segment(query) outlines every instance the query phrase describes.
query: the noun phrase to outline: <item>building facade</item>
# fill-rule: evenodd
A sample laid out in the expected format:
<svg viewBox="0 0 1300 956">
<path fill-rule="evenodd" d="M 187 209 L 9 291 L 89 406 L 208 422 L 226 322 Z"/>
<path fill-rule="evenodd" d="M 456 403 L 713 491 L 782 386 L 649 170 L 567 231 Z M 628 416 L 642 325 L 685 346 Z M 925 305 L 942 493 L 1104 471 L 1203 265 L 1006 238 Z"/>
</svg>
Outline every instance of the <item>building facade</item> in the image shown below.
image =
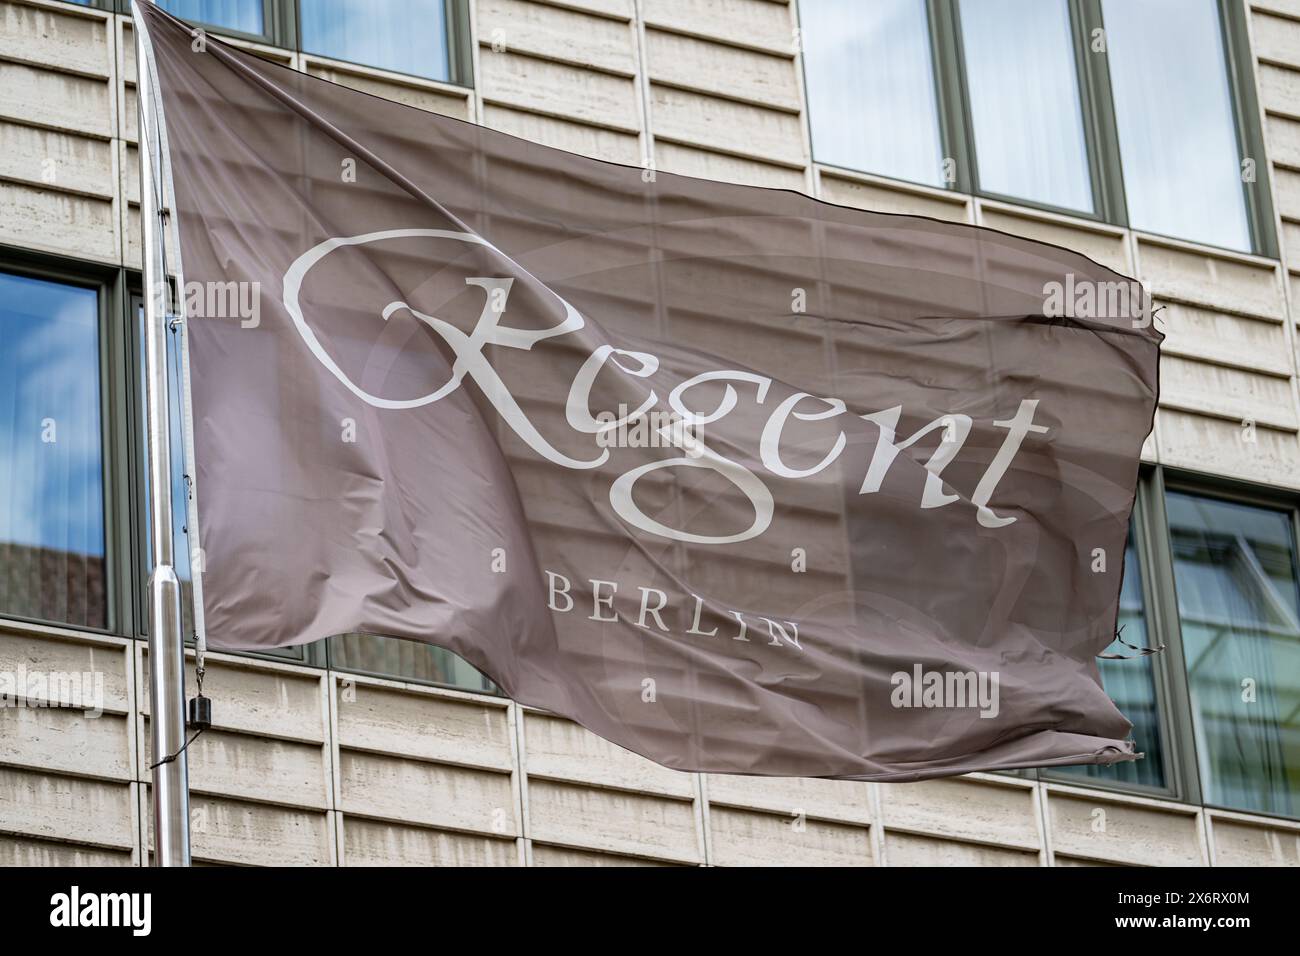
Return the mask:
<svg viewBox="0 0 1300 956">
<path fill-rule="evenodd" d="M 1123 583 L 1123 640 L 1162 653 L 1102 664 L 1107 689 L 1131 720 L 1144 760 L 1111 768 L 987 774 L 905 785 L 671 772 L 603 741 L 568 721 L 514 704 L 466 664 L 435 648 L 351 635 L 269 656 L 210 654 L 205 682 L 216 724 L 189 748 L 193 857 L 203 863 L 315 865 L 417 864 L 1300 865 L 1300 351 L 1300 0 L 407 0 L 174 0 L 162 6 L 276 62 L 367 92 L 617 163 L 806 192 L 834 203 L 976 223 L 1074 248 L 1145 283 L 1158 303 L 1165 340 L 1160 411 L 1147 448 Z M 124 3 L 0 0 L 0 864 L 143 864 L 150 844 L 144 482 L 139 318 L 140 252 L 134 39 Z"/>
</svg>

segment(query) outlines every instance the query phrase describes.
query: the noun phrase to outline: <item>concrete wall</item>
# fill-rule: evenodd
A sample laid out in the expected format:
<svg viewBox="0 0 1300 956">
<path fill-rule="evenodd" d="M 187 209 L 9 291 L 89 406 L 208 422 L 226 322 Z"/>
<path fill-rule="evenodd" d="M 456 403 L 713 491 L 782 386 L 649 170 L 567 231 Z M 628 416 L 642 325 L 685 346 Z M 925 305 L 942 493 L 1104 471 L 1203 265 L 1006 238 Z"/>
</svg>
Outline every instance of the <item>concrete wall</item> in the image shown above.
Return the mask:
<svg viewBox="0 0 1300 956">
<path fill-rule="evenodd" d="M 570 723 L 497 699 L 290 665 L 213 654 L 204 688 L 215 699 L 217 726 L 190 749 L 195 859 L 229 863 L 759 864 L 764 863 L 1075 865 L 1116 864 L 1300 864 L 1300 824 L 993 774 L 900 786 L 724 777 L 671 772 L 612 746 Z M 475 88 L 471 91 L 282 51 L 262 51 L 322 77 L 574 151 L 698 176 L 801 189 L 838 203 L 972 221 L 1068 245 L 1144 280 L 1168 310 L 1162 405 L 1147 460 L 1300 489 L 1295 287 L 1300 265 L 1300 0 L 1256 2 L 1250 18 L 1285 264 L 812 164 L 792 6 L 778 0 L 475 0 Z M 0 0 L 0 243 L 133 268 L 139 264 L 133 40 L 127 18 L 44 0 Z M 0 622 L 0 670 L 101 670 L 106 676 L 106 713 L 93 720 L 67 708 L 0 709 L 0 863 L 139 863 L 148 848 L 147 653 L 138 641 Z M 1243 419 L 1257 423 L 1257 443 L 1243 442 Z"/>
</svg>

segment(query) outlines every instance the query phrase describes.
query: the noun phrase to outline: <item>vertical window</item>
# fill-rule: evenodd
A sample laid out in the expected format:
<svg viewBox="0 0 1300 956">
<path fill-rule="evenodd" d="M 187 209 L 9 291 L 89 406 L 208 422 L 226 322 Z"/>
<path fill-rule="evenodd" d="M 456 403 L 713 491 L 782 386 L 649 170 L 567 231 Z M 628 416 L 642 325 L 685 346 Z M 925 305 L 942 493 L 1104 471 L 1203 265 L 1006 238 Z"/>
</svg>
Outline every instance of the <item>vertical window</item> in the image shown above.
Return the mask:
<svg viewBox="0 0 1300 956">
<path fill-rule="evenodd" d="M 960 0 L 959 13 L 979 190 L 1090 213 L 1094 208 L 1069 8 L 1065 0 Z"/>
<path fill-rule="evenodd" d="M 803 55 L 814 158 L 820 163 L 1047 207 L 1195 242 L 1272 255 L 1271 205 L 1251 77 L 1238 77 L 1234 53 L 1244 41 L 1246 15 L 1235 0 L 871 0 L 799 0 Z"/>
<path fill-rule="evenodd" d="M 1297 814 L 1296 794 L 1300 794 L 1300 592 L 1293 518 L 1288 512 L 1173 492 L 1167 495 L 1167 513 L 1197 755 L 1205 801 L 1216 805 L 1283 815 Z"/>
<path fill-rule="evenodd" d="M 451 686 L 470 691 L 497 692 L 497 688 L 489 679 L 456 655 L 444 649 L 412 641 L 366 635 L 350 634 L 330 638 L 328 644 L 329 665 L 333 668 L 407 680 Z"/>
<path fill-rule="evenodd" d="M 1214 0 L 1103 0 L 1105 36 L 1130 224 L 1138 229 L 1245 251 L 1252 248 L 1241 169 L 1242 162 L 1218 5 Z"/>
<path fill-rule="evenodd" d="M 179 18 L 196 23 L 204 23 L 234 31 L 262 36 L 268 32 L 265 21 L 264 0 L 157 0 L 159 6 Z"/>
<path fill-rule="evenodd" d="M 926 0 L 804 0 L 800 8 L 809 111 L 816 157 L 820 162 L 938 186 L 944 185 L 943 159 Z"/>
<path fill-rule="evenodd" d="M 1133 723 L 1132 737 L 1143 759 L 1106 766 L 1088 765 L 1068 768 L 1068 772 L 1099 779 L 1156 788 L 1167 786 L 1164 770 L 1164 745 L 1160 724 L 1160 712 L 1156 695 L 1153 659 L 1149 656 L 1135 659 L 1098 661 L 1104 687 L 1122 713 Z M 1137 647 L 1150 646 L 1145 596 L 1135 539 L 1135 529 L 1131 527 L 1125 558 L 1118 624 L 1124 642 Z M 1132 650 L 1117 640 L 1108 648 L 1108 653 L 1131 654 Z"/>
<path fill-rule="evenodd" d="M 300 0 L 302 50 L 306 52 L 436 80 L 446 80 L 450 77 L 445 0 Z"/>
<path fill-rule="evenodd" d="M 107 627 L 104 497 L 100 370 L 100 308 L 95 289 L 0 272 L 0 459 L 0 613 L 95 628 Z"/>
</svg>

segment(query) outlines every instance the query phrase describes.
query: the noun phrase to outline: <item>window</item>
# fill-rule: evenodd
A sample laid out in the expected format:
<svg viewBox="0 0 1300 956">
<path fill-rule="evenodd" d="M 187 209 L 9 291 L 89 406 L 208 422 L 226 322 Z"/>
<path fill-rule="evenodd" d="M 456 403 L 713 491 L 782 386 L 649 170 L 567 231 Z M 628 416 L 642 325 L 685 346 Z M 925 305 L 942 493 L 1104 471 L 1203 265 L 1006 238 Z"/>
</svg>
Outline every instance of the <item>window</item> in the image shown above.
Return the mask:
<svg viewBox="0 0 1300 956">
<path fill-rule="evenodd" d="M 1300 554 L 1297 550 L 1297 513 L 1294 507 L 1243 493 L 1235 498 L 1204 493 L 1204 482 L 1178 479 L 1157 468 L 1140 483 L 1141 517 L 1148 528 L 1145 547 L 1135 549 L 1136 525 L 1126 555 L 1119 620 L 1126 642 L 1140 647 L 1165 646 L 1156 656 L 1099 661 L 1104 687 L 1134 725 L 1132 735 L 1145 759 L 1105 767 L 1066 767 L 1064 774 L 1122 788 L 1164 791 L 1177 798 L 1242 811 L 1300 818 Z M 1133 651 L 1116 643 L 1111 650 L 1130 656 Z M 1043 771 L 1047 776 L 1063 773 L 1058 768 Z M 1165 481 L 1178 483 L 1165 491 Z"/>
<path fill-rule="evenodd" d="M 1135 228 L 1246 251 L 1251 249 L 1238 141 L 1218 4 L 1212 0 L 1105 0 L 1103 5 L 1110 72 L 1130 221 Z"/>
<path fill-rule="evenodd" d="M 178 17 L 193 23 L 207 24 L 235 32 L 258 36 L 269 34 L 264 0 L 157 0 L 158 6 Z"/>
<path fill-rule="evenodd" d="M 976 175 L 981 191 L 1017 197 L 1052 206 L 1092 213 L 1094 208 L 1070 18 L 1067 0 L 960 0 L 961 34 L 974 136 Z"/>
<path fill-rule="evenodd" d="M 1204 799 L 1210 804 L 1282 815 L 1297 815 L 1300 795 L 1300 597 L 1294 517 L 1292 512 L 1170 491 L 1166 507 L 1196 752 Z"/>
<path fill-rule="evenodd" d="M 1098 659 L 1104 688 L 1120 710 L 1133 723 L 1132 738 L 1143 758 L 1107 766 L 1089 765 L 1067 768 L 1066 772 L 1117 783 L 1157 789 L 1167 789 L 1160 707 L 1157 699 L 1153 657 L 1134 657 L 1131 648 L 1117 640 L 1108 648 L 1107 653 L 1126 655 L 1127 660 Z M 1136 526 L 1131 526 L 1125 557 L 1118 623 L 1120 634 L 1126 644 L 1141 648 L 1152 646 L 1142 576 L 1136 544 Z"/>
<path fill-rule="evenodd" d="M 468 0 L 157 0 L 159 7 L 191 23 L 266 44 L 424 78 L 470 86 L 471 79 Z M 130 0 L 73 0 L 82 3 L 130 13 Z"/>
<path fill-rule="evenodd" d="M 820 163 L 1013 201 L 1229 249 L 1274 256 L 1276 241 L 1242 5 L 1234 0 L 882 0 L 868 4 L 844 0 L 799 0 L 813 157 Z"/>
<path fill-rule="evenodd" d="M 98 289 L 9 272 L 0 272 L 0 465 L 0 614 L 100 629 L 108 626 L 104 471 L 100 354 L 101 322 Z"/>
<path fill-rule="evenodd" d="M 856 0 L 806 0 L 801 8 L 810 116 L 814 124 L 816 157 L 822 162 L 934 185 L 943 185 L 944 172 L 926 0 L 876 0 L 868 5 Z"/>
<path fill-rule="evenodd" d="M 328 662 L 332 668 L 417 682 L 453 686 L 463 690 L 496 693 L 498 689 L 488 678 L 458 656 L 442 648 L 405 640 L 367 635 L 351 634 L 330 638 L 328 642 Z"/>
<path fill-rule="evenodd" d="M 447 80 L 450 76 L 447 36 L 447 21 L 444 0 L 300 0 L 302 49 L 307 52 L 432 79 Z"/>
</svg>

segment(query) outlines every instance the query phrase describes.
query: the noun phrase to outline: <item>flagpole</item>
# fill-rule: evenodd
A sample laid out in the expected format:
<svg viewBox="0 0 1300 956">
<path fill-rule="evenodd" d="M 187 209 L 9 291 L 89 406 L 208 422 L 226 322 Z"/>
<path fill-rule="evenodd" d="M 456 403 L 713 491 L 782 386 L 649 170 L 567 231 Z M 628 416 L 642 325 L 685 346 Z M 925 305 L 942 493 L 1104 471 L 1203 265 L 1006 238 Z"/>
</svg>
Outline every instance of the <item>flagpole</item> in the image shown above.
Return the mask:
<svg viewBox="0 0 1300 956">
<path fill-rule="evenodd" d="M 161 199 L 161 138 L 156 83 L 148 34 L 136 3 L 132 4 L 138 78 L 140 191 L 144 283 L 147 431 L 152 570 L 148 585 L 149 603 L 150 736 L 152 753 L 152 803 L 155 847 L 154 866 L 190 866 L 188 775 L 185 747 L 185 685 L 180 583 L 175 570 L 173 541 L 172 464 L 167 352 L 167 336 L 171 315 L 166 256 L 167 228 L 172 217 Z"/>
</svg>

